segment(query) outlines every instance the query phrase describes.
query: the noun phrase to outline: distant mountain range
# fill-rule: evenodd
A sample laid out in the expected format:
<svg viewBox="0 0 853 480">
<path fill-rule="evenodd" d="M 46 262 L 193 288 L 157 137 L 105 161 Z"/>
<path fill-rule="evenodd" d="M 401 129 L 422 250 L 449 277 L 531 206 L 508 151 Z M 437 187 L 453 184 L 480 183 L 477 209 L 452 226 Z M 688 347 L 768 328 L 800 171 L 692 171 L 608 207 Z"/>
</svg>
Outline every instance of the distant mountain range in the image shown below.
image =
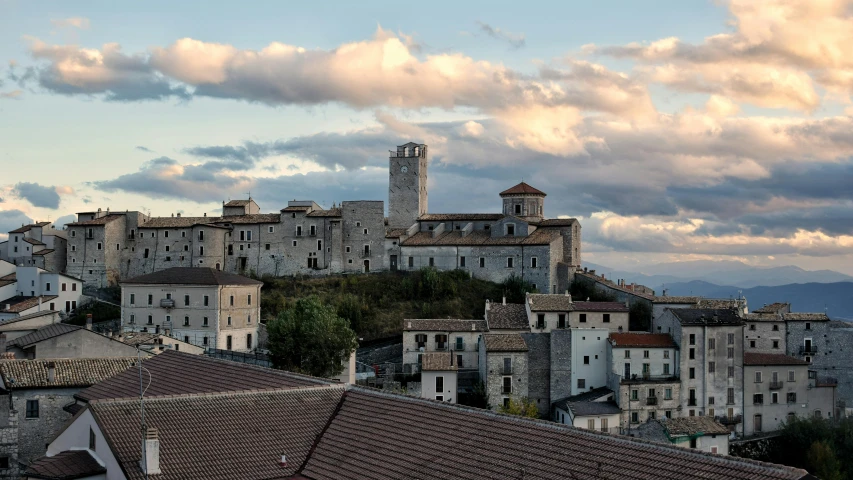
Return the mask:
<svg viewBox="0 0 853 480">
<path fill-rule="evenodd" d="M 737 261 L 693 261 L 652 265 L 642 268 L 642 272 L 625 271 L 594 264 L 585 264 L 586 268 L 595 269 L 598 274 L 604 273 L 608 279 L 623 279 L 628 283 L 634 282 L 653 288 L 658 295 L 662 295 L 664 290 L 670 296 L 702 296 L 712 298 L 731 298 L 743 294 L 746 298 L 751 311 L 773 302 L 791 302 L 793 312 L 825 312 L 833 319 L 853 321 L 853 277 L 830 270 L 809 271 L 793 266 L 771 267 L 753 267 Z"/>
</svg>

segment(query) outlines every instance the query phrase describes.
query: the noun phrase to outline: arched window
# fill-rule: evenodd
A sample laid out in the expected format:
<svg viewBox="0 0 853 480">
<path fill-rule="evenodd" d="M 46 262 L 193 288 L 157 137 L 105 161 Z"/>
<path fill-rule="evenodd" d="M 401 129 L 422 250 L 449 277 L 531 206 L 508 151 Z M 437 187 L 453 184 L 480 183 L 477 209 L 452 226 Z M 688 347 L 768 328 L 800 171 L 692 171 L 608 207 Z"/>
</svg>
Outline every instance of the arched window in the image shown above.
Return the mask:
<svg viewBox="0 0 853 480">
<path fill-rule="evenodd" d="M 419 157 L 420 155 L 420 148 L 416 146 L 414 149 L 414 156 Z"/>
<path fill-rule="evenodd" d="M 220 270 L 221 270 L 221 266 L 220 263 L 216 263 L 215 267 L 217 271 Z"/>
</svg>

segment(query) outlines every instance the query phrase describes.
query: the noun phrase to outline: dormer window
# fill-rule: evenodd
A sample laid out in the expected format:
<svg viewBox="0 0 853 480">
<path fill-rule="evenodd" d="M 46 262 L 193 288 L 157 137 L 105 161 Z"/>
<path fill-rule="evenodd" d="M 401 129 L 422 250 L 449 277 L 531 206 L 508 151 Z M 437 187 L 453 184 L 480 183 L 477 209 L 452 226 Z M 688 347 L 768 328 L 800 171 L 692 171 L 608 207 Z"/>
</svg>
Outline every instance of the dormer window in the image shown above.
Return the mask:
<svg viewBox="0 0 853 480">
<path fill-rule="evenodd" d="M 513 224 L 507 224 L 506 227 L 506 235 L 509 236 L 514 236 L 515 234 L 515 225 Z"/>
</svg>

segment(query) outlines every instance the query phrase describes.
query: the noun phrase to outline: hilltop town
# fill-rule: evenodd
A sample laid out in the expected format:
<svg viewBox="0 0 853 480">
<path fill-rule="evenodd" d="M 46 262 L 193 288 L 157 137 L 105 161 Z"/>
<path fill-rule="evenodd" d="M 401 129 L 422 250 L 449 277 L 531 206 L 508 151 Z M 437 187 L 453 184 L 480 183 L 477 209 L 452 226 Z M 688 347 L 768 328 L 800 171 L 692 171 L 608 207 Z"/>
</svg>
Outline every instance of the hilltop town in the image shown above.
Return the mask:
<svg viewBox="0 0 853 480">
<path fill-rule="evenodd" d="M 795 419 L 820 418 L 835 421 L 849 416 L 853 402 L 853 361 L 844 349 L 853 343 L 853 327 L 821 313 L 801 313 L 785 300 L 751 309 L 747 298 L 673 297 L 623 279 L 609 279 L 583 266 L 580 222 L 574 218 L 548 218 L 545 192 L 523 182 L 496 193 L 494 213 L 436 213 L 428 211 L 428 145 L 408 142 L 389 152 L 388 201 L 346 200 L 325 209 L 312 200 L 294 200 L 268 214 L 251 198 L 223 201 L 221 217 L 154 216 L 110 207 L 81 213 L 62 229 L 43 221 L 15 228 L 0 246 L 0 372 L 8 400 L 0 410 L 0 475 L 10 478 L 355 478 L 559 478 L 569 469 L 581 478 L 650 478 L 683 478 L 686 470 L 704 478 L 812 479 L 805 470 L 738 458 L 732 454 L 747 442 L 763 441 Z M 327 378 L 272 369 L 262 301 L 265 278 L 399 275 L 433 270 L 494 283 L 516 281 L 526 289 L 517 299 L 487 298 L 479 318 L 399 318 L 400 337 L 379 346 L 348 352 L 338 375 Z M 119 319 L 90 319 L 82 326 L 67 320 L 110 288 L 118 288 Z"/>
</svg>

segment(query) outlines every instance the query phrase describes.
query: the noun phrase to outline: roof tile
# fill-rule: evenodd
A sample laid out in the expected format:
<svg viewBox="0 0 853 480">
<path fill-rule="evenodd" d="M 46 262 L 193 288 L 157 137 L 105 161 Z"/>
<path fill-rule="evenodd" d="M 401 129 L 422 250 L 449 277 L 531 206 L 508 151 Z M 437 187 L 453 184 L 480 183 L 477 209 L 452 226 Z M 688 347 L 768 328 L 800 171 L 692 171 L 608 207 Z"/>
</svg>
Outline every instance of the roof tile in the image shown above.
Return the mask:
<svg viewBox="0 0 853 480">
<path fill-rule="evenodd" d="M 175 267 L 168 269 L 159 271 L 125 280 L 120 283 L 125 284 L 149 284 L 153 285 L 160 284 L 201 285 L 262 285 L 263 282 L 239 275 L 226 272 L 212 268 L 200 267 Z"/>
<path fill-rule="evenodd" d="M 508 195 L 529 194 L 546 196 L 545 193 L 529 185 L 522 181 L 522 182 L 506 190 L 502 191 L 499 195 L 501 196 Z"/>
<path fill-rule="evenodd" d="M 482 332 L 487 330 L 487 328 L 485 320 L 447 319 L 403 319 L 404 331 L 412 331 L 463 332 L 467 331 Z"/>
<path fill-rule="evenodd" d="M 125 371 L 136 362 L 136 358 L 118 357 L 108 358 L 50 359 L 20 360 L 0 360 L 0 374 L 7 389 L 17 390 L 26 388 L 67 387 L 88 387 Z M 48 382 L 48 366 L 52 362 L 55 366 L 54 382 Z M 138 382 L 136 391 L 138 395 Z"/>
<path fill-rule="evenodd" d="M 515 333 L 513 334 L 487 334 L 483 335 L 483 339 L 485 346 L 486 352 L 524 352 L 528 351 L 528 346 L 524 339 L 521 335 Z"/>
<path fill-rule="evenodd" d="M 512 304 L 490 303 L 486 315 L 489 330 L 530 330 L 525 304 Z"/>
<path fill-rule="evenodd" d="M 673 348 L 677 346 L 669 334 L 635 333 L 610 333 L 610 342 L 615 347 L 656 347 Z"/>
<path fill-rule="evenodd" d="M 51 457 L 43 457 L 34 462 L 26 469 L 25 477 L 49 480 L 70 480 L 79 479 L 106 473 L 106 469 L 86 450 L 64 451 Z"/>
</svg>

